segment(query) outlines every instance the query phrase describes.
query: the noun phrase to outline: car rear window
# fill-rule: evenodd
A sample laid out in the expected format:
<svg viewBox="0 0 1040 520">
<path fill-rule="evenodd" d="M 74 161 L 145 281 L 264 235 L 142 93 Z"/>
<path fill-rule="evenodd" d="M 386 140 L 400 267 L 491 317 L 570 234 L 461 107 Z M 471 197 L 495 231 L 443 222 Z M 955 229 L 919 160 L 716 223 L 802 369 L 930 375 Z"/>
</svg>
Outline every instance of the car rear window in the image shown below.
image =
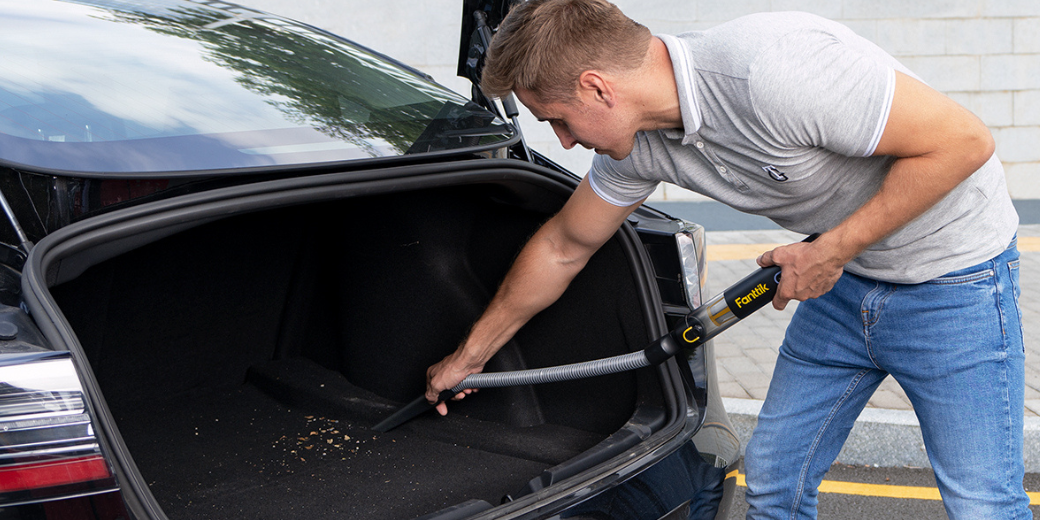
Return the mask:
<svg viewBox="0 0 1040 520">
<path fill-rule="evenodd" d="M 187 172 L 332 162 L 495 146 L 512 138 L 510 129 L 489 112 L 411 70 L 340 38 L 287 20 L 222 2 L 32 2 L 0 0 L 0 15 L 5 21 L 0 43 L 0 161 L 52 171 L 112 173 Z"/>
</svg>

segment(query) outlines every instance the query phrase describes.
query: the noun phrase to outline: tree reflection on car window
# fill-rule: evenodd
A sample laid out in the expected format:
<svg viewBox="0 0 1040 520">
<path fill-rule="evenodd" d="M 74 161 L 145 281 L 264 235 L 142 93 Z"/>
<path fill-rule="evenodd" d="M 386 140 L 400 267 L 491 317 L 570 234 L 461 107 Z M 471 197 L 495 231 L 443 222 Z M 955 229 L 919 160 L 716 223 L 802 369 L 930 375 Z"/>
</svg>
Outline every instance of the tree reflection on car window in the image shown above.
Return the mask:
<svg viewBox="0 0 1040 520">
<path fill-rule="evenodd" d="M 5 60 L 0 66 L 0 138 L 6 162 L 60 170 L 122 172 L 210 170 L 283 164 L 302 164 L 390 156 L 493 144 L 510 139 L 512 131 L 489 112 L 400 65 L 319 30 L 245 8 L 211 1 L 154 3 L 146 6 L 124 1 L 92 2 L 58 3 L 17 32 L 0 38 Z M 46 39 L 28 38 L 32 29 L 48 35 Z M 2 4 L 2 10 L 19 10 L 16 4 Z"/>
<path fill-rule="evenodd" d="M 353 143 L 375 155 L 372 142 L 378 140 L 390 143 L 399 154 L 407 150 L 445 103 L 460 101 L 446 98 L 443 91 L 432 88 L 413 74 L 346 43 L 273 17 L 253 17 L 200 7 L 196 8 L 176 8 L 159 13 L 112 11 L 115 20 L 138 24 L 159 32 L 200 42 L 207 52 L 207 60 L 238 73 L 235 80 L 246 88 L 266 97 L 268 103 L 282 111 L 287 119 L 299 125 L 311 126 L 331 137 Z"/>
</svg>

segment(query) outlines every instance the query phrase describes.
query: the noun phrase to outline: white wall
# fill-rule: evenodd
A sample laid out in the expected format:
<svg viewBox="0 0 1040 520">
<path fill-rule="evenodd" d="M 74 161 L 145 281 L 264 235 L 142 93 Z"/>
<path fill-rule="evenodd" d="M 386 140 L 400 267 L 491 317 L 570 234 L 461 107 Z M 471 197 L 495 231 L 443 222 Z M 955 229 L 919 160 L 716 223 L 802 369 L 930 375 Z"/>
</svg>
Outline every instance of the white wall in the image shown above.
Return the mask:
<svg viewBox="0 0 1040 520">
<path fill-rule="evenodd" d="M 893 54 L 930 84 L 972 110 L 991 128 L 1007 172 L 1009 188 L 1013 198 L 1040 198 L 1040 0 L 614 0 L 621 9 L 656 33 L 675 33 L 706 28 L 742 15 L 762 11 L 802 10 L 838 20 Z M 428 73 L 444 85 L 468 96 L 468 83 L 455 75 L 462 0 L 385 0 L 378 2 L 354 0 L 240 0 L 239 3 L 315 25 L 380 51 Z M 585 149 L 564 151 L 548 126 L 526 115 L 521 122 L 529 144 L 578 174 L 586 170 L 593 154 Z M 673 186 L 660 190 L 655 199 L 697 200 L 701 197 Z"/>
</svg>

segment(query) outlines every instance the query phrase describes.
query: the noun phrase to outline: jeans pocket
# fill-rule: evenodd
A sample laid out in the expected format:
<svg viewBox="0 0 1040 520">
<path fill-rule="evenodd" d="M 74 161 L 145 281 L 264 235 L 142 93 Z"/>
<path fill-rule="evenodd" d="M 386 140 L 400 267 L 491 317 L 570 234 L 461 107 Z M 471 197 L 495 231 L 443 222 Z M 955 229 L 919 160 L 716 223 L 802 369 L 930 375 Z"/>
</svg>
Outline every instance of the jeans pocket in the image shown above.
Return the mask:
<svg viewBox="0 0 1040 520">
<path fill-rule="evenodd" d="M 1007 282 L 1000 280 L 1008 275 L 998 271 L 993 262 L 986 263 L 955 271 L 923 283 L 917 295 L 921 302 L 927 302 L 927 306 L 921 312 L 927 312 L 933 321 L 947 323 L 946 327 L 958 331 L 954 336 L 972 334 L 967 330 L 953 324 L 970 322 L 980 338 L 988 338 L 990 346 L 1002 345 L 1001 350 L 1006 353 L 1008 345 L 1007 338 L 1009 321 L 1013 321 L 1015 316 L 1006 316 L 1011 310 L 1010 290 L 1001 290 L 1002 282 L 1006 287 Z"/>
</svg>

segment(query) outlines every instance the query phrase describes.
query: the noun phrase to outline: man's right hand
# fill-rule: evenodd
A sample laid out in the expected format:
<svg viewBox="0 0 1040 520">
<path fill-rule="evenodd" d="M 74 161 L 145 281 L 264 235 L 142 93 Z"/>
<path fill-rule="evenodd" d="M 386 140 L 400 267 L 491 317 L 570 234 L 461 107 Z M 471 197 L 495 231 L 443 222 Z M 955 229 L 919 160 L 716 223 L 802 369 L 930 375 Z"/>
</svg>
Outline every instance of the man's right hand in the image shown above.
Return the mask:
<svg viewBox="0 0 1040 520">
<path fill-rule="evenodd" d="M 428 402 L 432 404 L 436 403 L 436 411 L 443 416 L 447 414 L 447 403 L 438 401 L 441 392 L 453 388 L 469 375 L 481 372 L 484 365 L 471 366 L 463 361 L 463 349 L 460 348 L 453 353 L 447 356 L 439 362 L 428 368 L 426 377 L 427 387 L 425 396 Z M 464 389 L 452 398 L 452 400 L 459 400 L 478 389 Z"/>
</svg>

